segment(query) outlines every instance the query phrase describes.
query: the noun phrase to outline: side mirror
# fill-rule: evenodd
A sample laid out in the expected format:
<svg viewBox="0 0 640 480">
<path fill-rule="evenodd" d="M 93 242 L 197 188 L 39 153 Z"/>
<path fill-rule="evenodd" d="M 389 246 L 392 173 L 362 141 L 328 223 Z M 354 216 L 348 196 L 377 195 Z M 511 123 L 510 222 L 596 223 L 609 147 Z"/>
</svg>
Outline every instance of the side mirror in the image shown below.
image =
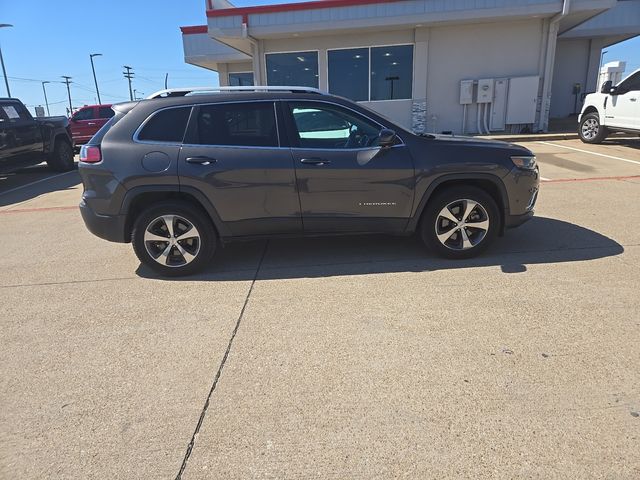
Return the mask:
<svg viewBox="0 0 640 480">
<path fill-rule="evenodd" d="M 382 147 L 390 147 L 395 143 L 396 139 L 396 134 L 394 130 L 388 129 L 383 129 L 379 132 L 378 139 L 378 145 Z"/>
<path fill-rule="evenodd" d="M 610 80 L 605 81 L 602 86 L 600 92 L 604 94 L 610 94 L 613 86 L 613 82 Z"/>
</svg>

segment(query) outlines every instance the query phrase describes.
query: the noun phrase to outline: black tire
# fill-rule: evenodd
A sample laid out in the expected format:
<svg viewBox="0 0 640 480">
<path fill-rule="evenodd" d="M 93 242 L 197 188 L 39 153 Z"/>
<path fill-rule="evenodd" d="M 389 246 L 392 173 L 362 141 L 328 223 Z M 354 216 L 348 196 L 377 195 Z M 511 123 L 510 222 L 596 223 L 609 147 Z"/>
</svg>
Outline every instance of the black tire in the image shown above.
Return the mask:
<svg viewBox="0 0 640 480">
<path fill-rule="evenodd" d="M 66 172 L 75 169 L 74 154 L 73 149 L 69 143 L 63 140 L 57 140 L 55 143 L 54 148 L 47 160 L 49 167 L 55 171 Z"/>
<path fill-rule="evenodd" d="M 500 229 L 501 220 L 497 204 L 491 196 L 481 189 L 474 187 L 457 186 L 449 188 L 430 199 L 423 214 L 420 229 L 421 238 L 430 250 L 441 257 L 452 259 L 464 259 L 473 257 L 484 251 L 494 240 Z M 446 208 L 458 220 L 455 224 L 440 214 Z M 462 221 L 467 206 L 472 207 L 466 219 L 470 221 L 463 224 L 464 234 L 458 226 Z M 449 237 L 445 238 L 444 243 L 438 238 L 438 233 L 445 236 L 450 233 Z M 489 227 L 486 229 L 473 227 L 474 224 Z M 474 207 L 467 201 L 472 201 L 479 205 Z M 464 235 L 469 243 L 465 242 Z"/>
<path fill-rule="evenodd" d="M 582 142 L 590 144 L 598 144 L 605 140 L 605 139 L 609 133 L 607 128 L 601 125 L 599 119 L 599 115 L 594 112 L 583 116 L 579 125 L 578 134 Z"/>
<path fill-rule="evenodd" d="M 203 269 L 210 263 L 217 246 L 217 237 L 212 222 L 205 212 L 193 204 L 178 200 L 160 202 L 142 211 L 135 220 L 131 237 L 133 248 L 140 262 L 159 274 L 163 276 L 183 276 L 195 274 Z M 180 241 L 178 237 L 173 239 L 173 246 L 170 247 L 169 233 L 162 230 L 162 225 L 167 226 L 167 222 L 160 218 L 164 216 L 172 216 L 177 217 L 171 222 L 175 237 L 179 236 L 179 232 L 187 233 L 193 231 L 187 224 L 195 228 L 199 238 L 196 246 L 195 237 Z M 167 241 L 145 241 L 145 235 L 149 234 L 164 237 L 166 233 Z M 179 252 L 179 248 L 191 255 L 191 259 Z M 168 251 L 167 255 L 160 253 Z M 154 258 L 153 254 L 159 254 Z M 159 258 L 162 263 L 155 259 Z"/>
</svg>

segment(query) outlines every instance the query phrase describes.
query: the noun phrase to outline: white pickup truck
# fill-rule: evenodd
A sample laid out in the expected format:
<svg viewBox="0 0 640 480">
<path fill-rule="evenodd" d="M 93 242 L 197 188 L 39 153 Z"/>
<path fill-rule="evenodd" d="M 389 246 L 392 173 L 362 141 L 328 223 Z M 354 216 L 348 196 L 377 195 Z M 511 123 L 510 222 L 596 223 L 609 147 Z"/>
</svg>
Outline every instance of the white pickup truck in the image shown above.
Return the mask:
<svg viewBox="0 0 640 480">
<path fill-rule="evenodd" d="M 634 72 L 617 85 L 613 86 L 611 81 L 605 82 L 602 86 L 600 93 L 593 93 L 586 96 L 583 108 L 578 118 L 579 127 L 578 132 L 580 139 L 586 143 L 601 143 L 609 133 L 618 132 L 640 133 L 640 69 Z"/>
</svg>

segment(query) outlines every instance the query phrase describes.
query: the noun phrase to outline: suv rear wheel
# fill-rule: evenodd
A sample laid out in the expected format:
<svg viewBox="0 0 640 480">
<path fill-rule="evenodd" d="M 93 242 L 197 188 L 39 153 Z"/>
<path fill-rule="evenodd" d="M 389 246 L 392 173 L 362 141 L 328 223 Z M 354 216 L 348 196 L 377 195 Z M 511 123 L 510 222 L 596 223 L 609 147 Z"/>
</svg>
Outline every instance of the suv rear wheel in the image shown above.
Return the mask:
<svg viewBox="0 0 640 480">
<path fill-rule="evenodd" d="M 163 276 L 179 276 L 193 274 L 203 269 L 210 261 L 216 249 L 217 243 L 215 232 L 211 220 L 200 210 L 190 203 L 179 201 L 168 201 L 156 204 L 143 211 L 135 220 L 132 236 L 132 245 L 137 256 L 142 263 Z"/>
<path fill-rule="evenodd" d="M 599 115 L 596 113 L 590 113 L 583 116 L 580 123 L 578 133 L 580 138 L 584 143 L 597 144 L 602 142 L 607 137 L 608 133 L 607 128 L 601 125 L 599 119 Z"/>
<path fill-rule="evenodd" d="M 498 208 L 493 198 L 481 189 L 474 187 L 454 187 L 439 194 L 428 203 L 421 225 L 421 235 L 424 242 L 433 252 L 442 257 L 454 259 L 461 259 L 473 257 L 485 250 L 495 238 L 499 230 L 500 218 Z"/>
<path fill-rule="evenodd" d="M 68 142 L 63 140 L 56 140 L 53 152 L 50 153 L 47 163 L 51 169 L 61 172 L 71 171 L 74 167 L 74 154 L 73 150 Z"/>
</svg>

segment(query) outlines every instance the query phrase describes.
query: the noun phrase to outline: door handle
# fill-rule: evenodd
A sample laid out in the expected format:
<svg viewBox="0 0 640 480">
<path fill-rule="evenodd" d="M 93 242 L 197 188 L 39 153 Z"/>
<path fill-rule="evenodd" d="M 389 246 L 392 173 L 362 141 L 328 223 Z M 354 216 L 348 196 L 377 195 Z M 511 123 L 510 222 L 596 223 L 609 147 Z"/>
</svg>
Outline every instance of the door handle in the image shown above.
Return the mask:
<svg viewBox="0 0 640 480">
<path fill-rule="evenodd" d="M 305 164 L 321 166 L 332 163 L 328 160 L 319 158 L 304 158 L 299 161 L 304 164 Z"/>
<path fill-rule="evenodd" d="M 91 126 L 95 126 L 96 124 L 97 123 L 90 122 L 86 125 Z"/>
<path fill-rule="evenodd" d="M 630 98 L 630 101 L 635 102 L 637 101 L 637 98 Z"/>
<path fill-rule="evenodd" d="M 204 156 L 196 156 L 194 157 L 187 157 L 185 160 L 186 162 L 191 164 L 208 165 L 213 164 L 217 162 L 217 160 L 213 158 Z"/>
</svg>

